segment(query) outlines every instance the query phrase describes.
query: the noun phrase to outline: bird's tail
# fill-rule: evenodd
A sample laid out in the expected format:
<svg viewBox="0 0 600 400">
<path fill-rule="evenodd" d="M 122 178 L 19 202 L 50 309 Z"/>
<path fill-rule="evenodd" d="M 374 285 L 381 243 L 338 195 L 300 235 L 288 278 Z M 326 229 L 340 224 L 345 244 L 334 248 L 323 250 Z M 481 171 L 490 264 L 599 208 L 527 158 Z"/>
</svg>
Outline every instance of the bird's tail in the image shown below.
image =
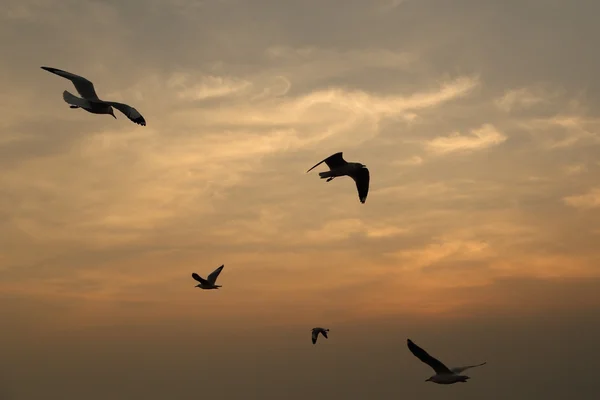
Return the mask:
<svg viewBox="0 0 600 400">
<path fill-rule="evenodd" d="M 319 172 L 319 175 L 321 179 L 329 178 L 335 176 L 332 173 L 332 171 L 327 171 L 323 172 Z"/>
<path fill-rule="evenodd" d="M 88 108 L 90 107 L 90 103 L 86 100 L 82 98 L 76 96 L 65 90 L 63 93 L 63 97 L 64 101 L 71 105 L 74 105 L 83 108 Z"/>
</svg>

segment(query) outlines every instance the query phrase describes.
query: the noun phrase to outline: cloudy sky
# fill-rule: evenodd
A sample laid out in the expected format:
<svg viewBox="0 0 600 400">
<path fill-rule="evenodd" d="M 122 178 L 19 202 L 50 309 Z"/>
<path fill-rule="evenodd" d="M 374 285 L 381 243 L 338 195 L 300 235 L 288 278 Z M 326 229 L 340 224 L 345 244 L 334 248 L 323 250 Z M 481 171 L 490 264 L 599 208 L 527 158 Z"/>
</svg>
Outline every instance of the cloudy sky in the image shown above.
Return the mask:
<svg viewBox="0 0 600 400">
<path fill-rule="evenodd" d="M 600 159 L 599 1 L 590 0 L 126 0 L 7 0 L 0 11 L 0 239 L 0 400 L 214 399 L 491 399 L 532 400 L 597 399 L 600 344 Z M 92 79 L 101 98 L 133 104 L 149 123 L 138 127 L 117 111 L 118 119 L 69 109 L 62 99 L 62 90 L 74 91 L 71 82 L 40 69 L 40 65 L 63 69 Z M 345 177 L 326 184 L 308 167 L 340 150 L 347 160 L 366 163 L 373 179 L 366 204 L 360 204 L 353 181 Z M 407 336 L 452 366 L 488 361 L 487 366 L 470 371 L 470 383 L 444 386 L 424 382 L 433 372 L 406 350 Z M 195 289 L 192 271 L 204 276 L 223 263 L 219 292 Z M 330 327 L 330 339 L 311 345 L 310 328 Z"/>
</svg>

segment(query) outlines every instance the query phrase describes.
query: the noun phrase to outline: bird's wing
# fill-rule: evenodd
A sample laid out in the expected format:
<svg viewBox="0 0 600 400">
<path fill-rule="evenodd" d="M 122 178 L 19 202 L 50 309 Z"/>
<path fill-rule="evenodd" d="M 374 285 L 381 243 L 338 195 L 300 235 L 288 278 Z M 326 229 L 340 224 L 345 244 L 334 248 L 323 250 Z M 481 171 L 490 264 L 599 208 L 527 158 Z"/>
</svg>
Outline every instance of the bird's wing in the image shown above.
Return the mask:
<svg viewBox="0 0 600 400">
<path fill-rule="evenodd" d="M 122 103 L 105 101 L 104 103 L 109 105 L 119 110 L 133 122 L 142 126 L 146 126 L 146 122 L 143 116 L 134 108 L 128 105 Z"/>
<path fill-rule="evenodd" d="M 361 168 L 356 172 L 349 176 L 355 181 L 359 197 L 361 203 L 365 204 L 369 189 L 370 177 L 369 169 L 365 168 Z"/>
<path fill-rule="evenodd" d="M 321 330 L 321 334 L 327 339 L 328 338 L 327 333 L 327 331 L 325 330 Z"/>
<path fill-rule="evenodd" d="M 315 344 L 317 340 L 318 334 L 319 332 L 315 330 L 313 330 L 312 333 L 312 343 Z"/>
<path fill-rule="evenodd" d="M 218 277 L 220 273 L 224 267 L 224 265 L 222 265 L 219 267 L 214 271 L 210 274 L 208 275 L 207 279 L 210 283 L 215 284 Z"/>
<path fill-rule="evenodd" d="M 42 66 L 41 68 L 45 70 L 60 76 L 67 79 L 71 80 L 75 87 L 78 93 L 84 98 L 90 100 L 99 100 L 94 88 L 93 83 L 85 78 L 69 72 L 62 70 L 50 67 L 46 67 Z"/>
<path fill-rule="evenodd" d="M 308 170 L 307 173 L 322 163 L 325 162 L 331 170 L 345 165 L 348 163 L 342 157 L 343 152 L 339 152 L 332 155 L 318 163 Z"/>
<path fill-rule="evenodd" d="M 196 273 L 192 273 L 192 278 L 201 283 L 206 283 L 206 280 L 201 277 Z"/>
<path fill-rule="evenodd" d="M 407 339 L 407 344 L 409 349 L 413 354 L 415 356 L 423 362 L 427 364 L 438 374 L 450 374 L 452 373 L 443 363 L 431 356 L 424 350 L 415 344 L 409 339 Z"/>
<path fill-rule="evenodd" d="M 486 362 L 483 362 L 483 363 L 475 365 L 466 366 L 460 367 L 456 367 L 451 369 L 451 372 L 458 374 L 468 369 L 481 366 L 486 364 Z"/>
</svg>

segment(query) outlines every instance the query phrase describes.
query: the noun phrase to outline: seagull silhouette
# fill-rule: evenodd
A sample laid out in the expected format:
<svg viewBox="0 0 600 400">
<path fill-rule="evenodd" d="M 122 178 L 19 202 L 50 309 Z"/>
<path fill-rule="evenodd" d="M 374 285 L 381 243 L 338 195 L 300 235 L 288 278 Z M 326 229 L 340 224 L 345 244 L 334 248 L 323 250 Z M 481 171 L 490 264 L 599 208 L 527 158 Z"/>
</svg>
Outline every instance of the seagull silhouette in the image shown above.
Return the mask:
<svg viewBox="0 0 600 400">
<path fill-rule="evenodd" d="M 134 108 L 128 105 L 122 103 L 99 100 L 94 88 L 93 83 L 85 78 L 72 73 L 55 68 L 42 66 L 41 68 L 62 77 L 70 80 L 74 85 L 76 90 L 82 97 L 78 97 L 65 90 L 63 96 L 64 101 L 68 103 L 72 109 L 81 108 L 91 113 L 98 114 L 107 114 L 111 115 L 116 119 L 114 112 L 113 107 L 117 109 L 127 116 L 133 122 L 140 125 L 145 126 L 146 122 L 142 115 Z"/>
<path fill-rule="evenodd" d="M 329 329 L 325 329 L 320 327 L 317 327 L 312 329 L 312 343 L 315 344 L 316 344 L 319 333 L 326 339 L 328 338 L 327 334 L 329 331 Z"/>
<path fill-rule="evenodd" d="M 460 375 L 460 373 L 468 369 L 484 365 L 487 363 L 485 362 L 480 364 L 454 368 L 450 369 L 441 362 L 433 357 L 409 339 L 407 339 L 407 344 L 410 351 L 419 359 L 431 367 L 437 373 L 426 380 L 439 384 L 453 384 L 459 382 L 466 382 L 470 377 L 464 375 Z"/>
<path fill-rule="evenodd" d="M 342 152 L 338 152 L 321 161 L 308 170 L 307 173 L 319 165 L 324 162 L 329 167 L 330 171 L 322 172 L 319 173 L 320 178 L 323 179 L 328 178 L 326 182 L 329 182 L 336 177 L 345 176 L 349 176 L 355 181 L 360 202 L 364 204 L 368 195 L 370 179 L 370 174 L 366 166 L 360 163 L 352 162 L 348 162 L 344 160 Z"/>
<path fill-rule="evenodd" d="M 217 289 L 223 286 L 220 285 L 216 285 L 216 281 L 219 275 L 224 267 L 224 265 L 222 265 L 208 275 L 207 279 L 204 279 L 196 273 L 192 273 L 192 278 L 201 283 L 194 287 L 197 287 L 204 289 Z"/>
</svg>

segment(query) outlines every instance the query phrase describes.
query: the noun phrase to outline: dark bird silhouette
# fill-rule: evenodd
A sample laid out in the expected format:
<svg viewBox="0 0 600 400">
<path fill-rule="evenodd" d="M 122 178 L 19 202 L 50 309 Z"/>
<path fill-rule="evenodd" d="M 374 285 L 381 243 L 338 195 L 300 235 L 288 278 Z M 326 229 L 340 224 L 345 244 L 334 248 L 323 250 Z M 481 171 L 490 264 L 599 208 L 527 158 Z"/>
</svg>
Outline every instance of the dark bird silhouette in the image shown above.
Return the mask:
<svg viewBox="0 0 600 400">
<path fill-rule="evenodd" d="M 317 327 L 312 329 L 312 343 L 315 344 L 316 344 L 319 333 L 326 339 L 328 338 L 327 334 L 329 331 L 329 329 L 319 328 L 321 327 Z"/>
<path fill-rule="evenodd" d="M 370 173 L 366 166 L 360 163 L 352 162 L 348 162 L 343 159 L 343 152 L 338 152 L 321 161 L 308 170 L 307 173 L 319 165 L 324 162 L 329 167 L 330 171 L 322 172 L 319 173 L 320 178 L 323 179 L 327 178 L 328 183 L 336 177 L 345 176 L 349 176 L 355 181 L 360 202 L 364 204 L 368 195 L 370 179 Z"/>
<path fill-rule="evenodd" d="M 224 267 L 224 265 L 222 265 L 208 275 L 207 279 L 204 279 L 196 273 L 192 273 L 192 278 L 201 283 L 194 287 L 197 287 L 204 289 L 217 289 L 223 286 L 220 285 L 216 285 L 216 281 L 219 275 Z"/>
<path fill-rule="evenodd" d="M 468 369 L 484 365 L 486 362 L 480 364 L 461 367 L 457 367 L 449 369 L 441 362 L 427 353 L 426 351 L 418 346 L 408 338 L 407 343 L 409 349 L 413 354 L 415 356 L 424 363 L 428 365 L 434 370 L 436 374 L 425 380 L 440 384 L 453 384 L 459 382 L 466 382 L 470 377 L 464 375 L 460 375 L 460 373 Z"/>
<path fill-rule="evenodd" d="M 142 115 L 134 108 L 128 105 L 122 103 L 106 101 L 99 99 L 96 93 L 92 82 L 85 78 L 72 73 L 55 68 L 42 66 L 41 68 L 71 81 L 74 85 L 76 90 L 83 97 L 78 97 L 65 90 L 63 96 L 64 101 L 68 103 L 72 109 L 80 108 L 91 113 L 98 114 L 107 114 L 111 115 L 116 119 L 114 112 L 113 107 L 120 111 L 135 123 L 140 125 L 145 126 L 146 122 Z"/>
</svg>

